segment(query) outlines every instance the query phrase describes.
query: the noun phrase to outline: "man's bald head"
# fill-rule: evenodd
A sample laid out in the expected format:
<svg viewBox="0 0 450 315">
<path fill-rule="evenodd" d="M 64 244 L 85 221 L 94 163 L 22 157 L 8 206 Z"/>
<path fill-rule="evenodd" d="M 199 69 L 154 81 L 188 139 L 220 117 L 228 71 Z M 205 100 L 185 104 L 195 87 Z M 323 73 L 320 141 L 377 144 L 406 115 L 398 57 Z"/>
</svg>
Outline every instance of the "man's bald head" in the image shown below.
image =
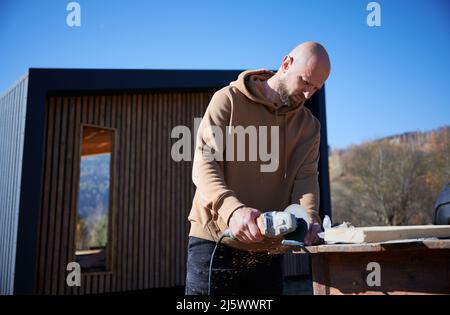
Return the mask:
<svg viewBox="0 0 450 315">
<path fill-rule="evenodd" d="M 277 91 L 283 103 L 289 105 L 301 103 L 312 96 L 317 90 L 321 88 L 328 77 L 330 73 L 330 60 L 328 54 L 325 49 L 321 44 L 314 42 L 305 42 L 294 48 L 288 55 L 284 57 L 281 66 L 277 73 L 269 82 Z"/>
<path fill-rule="evenodd" d="M 306 42 L 301 44 L 296 47 L 287 55 L 293 58 L 293 67 L 300 67 L 311 71 L 315 71 L 320 72 L 320 77 L 325 81 L 328 77 L 330 73 L 331 66 L 330 61 L 328 54 L 325 49 L 321 44 L 314 42 Z"/>
</svg>

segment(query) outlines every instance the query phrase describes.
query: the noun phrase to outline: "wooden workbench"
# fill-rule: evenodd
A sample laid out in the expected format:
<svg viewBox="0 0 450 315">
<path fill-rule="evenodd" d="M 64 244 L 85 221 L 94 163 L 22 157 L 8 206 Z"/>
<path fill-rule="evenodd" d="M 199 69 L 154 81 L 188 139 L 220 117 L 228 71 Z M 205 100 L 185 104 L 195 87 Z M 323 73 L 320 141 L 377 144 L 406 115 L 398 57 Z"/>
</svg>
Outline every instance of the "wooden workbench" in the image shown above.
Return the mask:
<svg viewBox="0 0 450 315">
<path fill-rule="evenodd" d="M 406 241 L 379 243 L 322 245 L 306 247 L 306 249 L 295 253 L 311 253 L 313 289 L 315 295 L 344 294 L 450 294 L 450 239 Z M 368 268 L 368 264 L 372 262 L 379 263 L 381 286 L 368 286 L 367 278 L 373 279 L 373 273 L 374 269 Z"/>
</svg>

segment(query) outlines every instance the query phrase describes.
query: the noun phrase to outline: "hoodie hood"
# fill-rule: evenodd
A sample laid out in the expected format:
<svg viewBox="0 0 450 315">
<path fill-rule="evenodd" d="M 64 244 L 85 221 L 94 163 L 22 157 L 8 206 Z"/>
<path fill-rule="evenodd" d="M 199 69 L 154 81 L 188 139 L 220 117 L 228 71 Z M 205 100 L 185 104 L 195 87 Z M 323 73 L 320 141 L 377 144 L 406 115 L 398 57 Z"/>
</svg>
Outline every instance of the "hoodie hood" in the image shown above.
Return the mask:
<svg viewBox="0 0 450 315">
<path fill-rule="evenodd" d="M 265 69 L 261 69 L 257 70 L 248 70 L 240 73 L 236 81 L 231 82 L 229 86 L 235 87 L 248 98 L 253 101 L 261 104 L 268 108 L 272 112 L 277 112 L 281 114 L 294 111 L 301 107 L 305 103 L 300 103 L 294 106 L 287 106 L 279 100 L 275 103 L 271 101 L 265 96 L 264 91 L 263 83 L 274 75 L 275 75 L 275 72 Z"/>
</svg>

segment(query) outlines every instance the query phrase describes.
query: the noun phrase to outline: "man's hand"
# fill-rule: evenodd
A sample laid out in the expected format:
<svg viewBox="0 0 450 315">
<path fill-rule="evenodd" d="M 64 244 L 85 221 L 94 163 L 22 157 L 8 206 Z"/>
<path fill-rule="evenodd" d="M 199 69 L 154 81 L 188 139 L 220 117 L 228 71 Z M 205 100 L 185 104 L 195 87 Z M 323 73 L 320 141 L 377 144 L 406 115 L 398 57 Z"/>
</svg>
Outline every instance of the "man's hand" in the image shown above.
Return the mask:
<svg viewBox="0 0 450 315">
<path fill-rule="evenodd" d="M 243 207 L 234 211 L 229 221 L 229 227 L 234 237 L 240 241 L 246 243 L 250 243 L 259 242 L 263 240 L 263 236 L 257 224 L 257 218 L 262 214 L 259 210 L 252 208 L 247 207 Z"/>
<path fill-rule="evenodd" d="M 320 224 L 311 219 L 309 223 L 309 229 L 306 236 L 305 237 L 304 241 L 305 245 L 309 246 L 312 245 L 317 245 L 322 243 L 322 239 L 318 236 L 318 233 L 322 232 Z"/>
</svg>

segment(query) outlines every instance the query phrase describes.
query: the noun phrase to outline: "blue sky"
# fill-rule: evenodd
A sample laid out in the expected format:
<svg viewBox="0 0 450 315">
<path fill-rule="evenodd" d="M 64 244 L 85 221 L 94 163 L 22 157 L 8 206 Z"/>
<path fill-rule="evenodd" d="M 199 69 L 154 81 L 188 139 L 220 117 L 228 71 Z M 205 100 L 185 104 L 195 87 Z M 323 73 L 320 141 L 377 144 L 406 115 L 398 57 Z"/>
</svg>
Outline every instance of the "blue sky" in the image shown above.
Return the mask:
<svg viewBox="0 0 450 315">
<path fill-rule="evenodd" d="M 332 60 L 332 73 L 326 85 L 328 141 L 331 146 L 341 148 L 364 141 L 408 131 L 424 131 L 450 124 L 450 0 L 391 0 L 377 1 L 381 6 L 381 27 L 368 27 L 366 6 L 371 1 L 353 0 L 272 0 L 187 1 L 89 0 L 78 0 L 81 7 L 81 27 L 70 28 L 66 23 L 68 0 L 0 0 L 0 95 L 30 67 L 83 68 L 207 69 L 235 69 L 278 68 L 282 58 L 298 43 L 309 40 L 321 42 L 327 49 Z"/>
</svg>

